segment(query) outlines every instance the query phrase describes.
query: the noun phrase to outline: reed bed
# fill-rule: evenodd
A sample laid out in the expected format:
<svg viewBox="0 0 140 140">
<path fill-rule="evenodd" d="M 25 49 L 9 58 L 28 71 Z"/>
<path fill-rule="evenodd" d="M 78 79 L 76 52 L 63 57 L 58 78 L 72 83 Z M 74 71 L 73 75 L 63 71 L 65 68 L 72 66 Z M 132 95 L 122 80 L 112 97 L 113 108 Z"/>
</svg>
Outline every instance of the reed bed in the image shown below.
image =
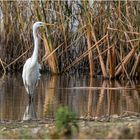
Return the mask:
<svg viewBox="0 0 140 140">
<path fill-rule="evenodd" d="M 77 72 L 89 74 L 90 76 L 103 75 L 104 78 L 114 79 L 115 78 L 125 78 L 129 79 L 138 77 L 140 73 L 140 9 L 140 1 L 93 1 L 95 2 L 89 1 L 44 1 L 40 1 L 0 1 L 0 40 L 0 68 L 3 72 L 10 71 L 18 71 L 22 70 L 23 65 L 26 59 L 31 56 L 33 49 L 32 24 L 36 21 L 42 21 L 55 25 L 53 26 L 49 26 L 44 30 L 42 29 L 40 34 L 42 41 L 39 51 L 39 60 L 42 65 L 42 70 L 46 71 L 48 70 L 56 74 L 68 73 L 72 74 Z"/>
</svg>

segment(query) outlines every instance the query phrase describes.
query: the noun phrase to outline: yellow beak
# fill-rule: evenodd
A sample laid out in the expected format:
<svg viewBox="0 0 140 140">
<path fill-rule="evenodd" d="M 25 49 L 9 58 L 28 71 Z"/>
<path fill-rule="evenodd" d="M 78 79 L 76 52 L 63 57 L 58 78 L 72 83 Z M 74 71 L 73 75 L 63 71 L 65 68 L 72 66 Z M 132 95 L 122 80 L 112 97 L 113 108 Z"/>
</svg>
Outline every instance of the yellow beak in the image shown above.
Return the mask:
<svg viewBox="0 0 140 140">
<path fill-rule="evenodd" d="M 45 23 L 43 23 L 47 26 L 55 26 L 55 24 Z"/>
</svg>

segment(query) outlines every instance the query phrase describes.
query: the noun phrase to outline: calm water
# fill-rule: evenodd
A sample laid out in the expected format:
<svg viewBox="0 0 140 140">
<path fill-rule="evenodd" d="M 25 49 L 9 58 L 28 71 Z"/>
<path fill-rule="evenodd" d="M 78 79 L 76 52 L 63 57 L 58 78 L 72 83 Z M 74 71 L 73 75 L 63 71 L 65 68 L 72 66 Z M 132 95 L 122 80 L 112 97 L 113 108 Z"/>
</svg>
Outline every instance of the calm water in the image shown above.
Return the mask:
<svg viewBox="0 0 140 140">
<path fill-rule="evenodd" d="M 126 81 L 120 81 L 122 82 L 116 81 L 112 82 L 108 81 L 104 81 L 100 78 L 95 79 L 91 79 L 87 76 L 58 76 L 42 75 L 39 84 L 38 88 L 35 95 L 35 102 L 29 105 L 28 100 L 28 96 L 26 93 L 20 74 L 10 75 L 10 74 L 0 78 L 0 121 L 7 120 L 26 120 L 30 118 L 35 119 L 53 118 L 55 114 L 57 109 L 60 105 L 64 106 L 68 106 L 69 109 L 76 113 L 78 117 L 85 116 L 83 117 L 90 116 L 95 116 L 99 117 L 107 115 L 111 115 L 115 114 L 120 115 L 126 111 L 135 112 L 140 112 L 140 82 Z M 88 88 L 72 88 L 74 87 L 118 87 L 118 89 L 108 89 L 102 88 L 98 89 Z M 127 90 L 121 90 L 125 87 L 131 87 L 136 89 L 134 90 L 129 89 Z"/>
</svg>

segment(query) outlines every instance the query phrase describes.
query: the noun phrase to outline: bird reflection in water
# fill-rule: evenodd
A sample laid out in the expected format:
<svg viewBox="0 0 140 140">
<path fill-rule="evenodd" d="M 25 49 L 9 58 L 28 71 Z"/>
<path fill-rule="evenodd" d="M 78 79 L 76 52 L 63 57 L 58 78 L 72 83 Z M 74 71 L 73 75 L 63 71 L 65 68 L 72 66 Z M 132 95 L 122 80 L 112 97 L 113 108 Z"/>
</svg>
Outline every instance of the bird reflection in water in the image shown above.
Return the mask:
<svg viewBox="0 0 140 140">
<path fill-rule="evenodd" d="M 28 105 L 27 105 L 23 116 L 23 120 L 36 120 L 37 118 L 37 114 L 35 108 L 35 102 L 34 98 L 30 101 L 29 99 Z"/>
</svg>

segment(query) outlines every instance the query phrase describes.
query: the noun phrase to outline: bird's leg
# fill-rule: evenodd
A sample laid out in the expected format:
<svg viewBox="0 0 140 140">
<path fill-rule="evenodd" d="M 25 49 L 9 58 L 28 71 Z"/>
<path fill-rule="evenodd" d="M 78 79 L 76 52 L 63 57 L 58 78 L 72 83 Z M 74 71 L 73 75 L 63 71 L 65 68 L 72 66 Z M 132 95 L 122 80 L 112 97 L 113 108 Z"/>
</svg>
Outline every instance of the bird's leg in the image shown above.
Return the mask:
<svg viewBox="0 0 140 140">
<path fill-rule="evenodd" d="M 34 96 L 33 98 L 33 94 L 31 94 L 31 102 L 33 102 Z"/>
<path fill-rule="evenodd" d="M 29 95 L 29 103 L 30 105 L 32 101 L 32 97 L 30 93 Z"/>
<path fill-rule="evenodd" d="M 29 97 L 29 103 L 30 105 L 33 100 L 33 98 L 29 87 L 28 85 Z"/>
<path fill-rule="evenodd" d="M 31 104 L 34 100 L 33 99 L 33 95 L 29 95 L 29 104 Z"/>
</svg>

